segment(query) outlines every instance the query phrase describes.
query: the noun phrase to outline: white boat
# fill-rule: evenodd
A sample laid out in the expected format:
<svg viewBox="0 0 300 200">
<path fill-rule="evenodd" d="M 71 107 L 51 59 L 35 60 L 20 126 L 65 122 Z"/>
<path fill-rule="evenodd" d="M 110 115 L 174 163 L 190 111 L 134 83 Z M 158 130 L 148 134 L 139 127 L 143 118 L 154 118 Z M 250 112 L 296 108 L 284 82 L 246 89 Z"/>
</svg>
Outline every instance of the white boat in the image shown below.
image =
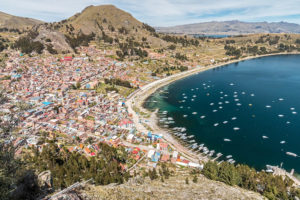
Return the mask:
<svg viewBox="0 0 300 200">
<path fill-rule="evenodd" d="M 296 154 L 291 152 L 286 152 L 287 155 L 295 157 L 300 157 Z"/>
<path fill-rule="evenodd" d="M 236 98 L 239 96 L 237 95 L 232 96 L 235 98 Z"/>
<path fill-rule="evenodd" d="M 219 123 L 215 123 L 214 125 L 215 127 L 219 125 Z"/>
<path fill-rule="evenodd" d="M 280 144 L 285 144 L 287 142 L 285 141 L 281 141 Z"/>
<path fill-rule="evenodd" d="M 193 95 L 193 98 L 198 97 L 195 95 Z"/>
<path fill-rule="evenodd" d="M 227 104 L 231 103 L 229 101 L 225 101 L 226 105 Z"/>
<path fill-rule="evenodd" d="M 238 99 L 234 99 L 235 102 L 236 100 L 236 102 L 240 100 Z"/>
<path fill-rule="evenodd" d="M 224 121 L 223 124 L 227 124 L 228 122 L 229 121 Z"/>
<path fill-rule="evenodd" d="M 205 117 L 204 115 L 199 118 L 203 119 L 205 118 Z"/>
<path fill-rule="evenodd" d="M 281 118 L 285 116 L 283 114 L 279 114 L 279 115 L 277 116 Z"/>
<path fill-rule="evenodd" d="M 184 106 L 180 106 L 181 110 L 183 107 Z"/>
<path fill-rule="evenodd" d="M 233 130 L 236 131 L 240 130 L 240 128 L 238 127 L 234 127 Z"/>
<path fill-rule="evenodd" d="M 277 99 L 280 101 L 281 101 L 285 100 L 282 98 Z"/>
<path fill-rule="evenodd" d="M 292 111 L 296 109 L 292 107 L 292 108 L 289 109 L 292 110 Z"/>
<path fill-rule="evenodd" d="M 236 120 L 238 118 L 236 117 L 232 117 L 231 120 Z"/>
<path fill-rule="evenodd" d="M 294 112 L 291 113 L 294 114 L 294 115 L 298 113 L 294 111 Z"/>
<path fill-rule="evenodd" d="M 223 94 L 223 91 L 221 91 L 220 94 Z"/>
<path fill-rule="evenodd" d="M 195 115 L 198 113 L 196 112 L 191 113 L 194 115 Z"/>
<path fill-rule="evenodd" d="M 182 100 L 182 102 L 186 102 L 186 100 Z"/>
<path fill-rule="evenodd" d="M 256 95 L 252 94 L 251 94 L 252 97 Z"/>
<path fill-rule="evenodd" d="M 184 119 L 185 118 L 189 115 L 183 115 Z"/>
<path fill-rule="evenodd" d="M 221 106 L 219 106 L 219 109 L 223 109 L 223 107 Z"/>
<path fill-rule="evenodd" d="M 230 83 L 230 86 L 234 86 L 234 83 Z"/>
<path fill-rule="evenodd" d="M 263 135 L 262 138 L 264 139 L 268 139 L 270 137 L 266 136 Z"/>
<path fill-rule="evenodd" d="M 290 124 L 290 121 L 287 121 L 286 124 Z"/>
<path fill-rule="evenodd" d="M 267 108 L 271 108 L 271 106 L 269 105 L 264 106 Z"/>
<path fill-rule="evenodd" d="M 247 93 L 243 92 L 241 93 L 244 95 Z"/>
<path fill-rule="evenodd" d="M 217 110 L 213 110 L 213 112 L 217 112 Z"/>
<path fill-rule="evenodd" d="M 224 141 L 227 142 L 231 142 L 231 140 L 226 138 L 224 138 Z"/>
<path fill-rule="evenodd" d="M 225 157 L 228 159 L 233 157 L 231 156 L 233 155 L 229 155 Z"/>
<path fill-rule="evenodd" d="M 215 103 L 210 103 L 210 106 L 213 106 L 214 104 Z"/>
<path fill-rule="evenodd" d="M 238 106 L 239 106 L 243 105 L 240 103 L 235 104 Z"/>
<path fill-rule="evenodd" d="M 217 104 L 221 105 L 224 103 L 220 102 Z"/>
<path fill-rule="evenodd" d="M 191 99 L 191 101 L 194 101 L 194 99 Z"/>
</svg>

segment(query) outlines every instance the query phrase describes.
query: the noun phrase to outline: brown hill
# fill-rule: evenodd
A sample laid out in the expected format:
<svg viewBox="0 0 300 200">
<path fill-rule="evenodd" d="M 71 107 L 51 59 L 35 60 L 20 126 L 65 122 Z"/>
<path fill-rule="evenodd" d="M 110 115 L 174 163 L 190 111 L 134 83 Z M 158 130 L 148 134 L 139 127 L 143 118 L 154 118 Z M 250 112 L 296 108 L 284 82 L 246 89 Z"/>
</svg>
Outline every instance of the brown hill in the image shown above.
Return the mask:
<svg viewBox="0 0 300 200">
<path fill-rule="evenodd" d="M 15 29 L 19 29 L 20 31 L 24 29 L 28 29 L 34 26 L 35 25 L 43 23 L 44 22 L 35 19 L 29 18 L 20 17 L 11 15 L 3 12 L 0 12 L 0 28 Z"/>
<path fill-rule="evenodd" d="M 75 30 L 80 30 L 86 34 L 90 34 L 91 32 L 98 33 L 101 29 L 101 27 L 105 28 L 107 26 L 113 27 L 117 30 L 119 28 L 124 27 L 129 30 L 137 28 L 142 28 L 143 24 L 137 20 L 130 14 L 124 11 L 119 9 L 112 5 L 103 5 L 101 6 L 90 6 L 86 8 L 80 13 L 76 14 L 67 20 L 66 24 L 71 24 Z"/>
</svg>

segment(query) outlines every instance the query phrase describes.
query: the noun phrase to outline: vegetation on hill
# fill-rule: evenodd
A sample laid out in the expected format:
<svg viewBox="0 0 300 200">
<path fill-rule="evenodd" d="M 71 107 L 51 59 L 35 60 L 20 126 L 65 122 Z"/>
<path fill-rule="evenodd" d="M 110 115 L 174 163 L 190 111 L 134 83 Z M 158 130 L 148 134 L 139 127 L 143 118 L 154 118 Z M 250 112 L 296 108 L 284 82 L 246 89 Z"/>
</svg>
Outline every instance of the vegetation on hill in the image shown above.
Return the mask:
<svg viewBox="0 0 300 200">
<path fill-rule="evenodd" d="M 288 200 L 293 199 L 296 197 L 300 198 L 300 189 L 293 187 L 293 181 L 287 177 L 275 176 L 271 174 L 264 172 L 258 172 L 253 168 L 246 165 L 237 165 L 235 166 L 226 162 L 224 162 L 219 165 L 215 162 L 206 163 L 202 172 L 203 175 L 210 179 L 220 181 L 232 186 L 236 185 L 245 189 L 254 191 L 259 193 L 265 196 L 269 199 L 275 200 L 276 199 Z"/>
<path fill-rule="evenodd" d="M 73 184 L 78 181 L 87 180 L 92 178 L 97 185 L 106 185 L 112 183 L 123 183 L 124 179 L 128 179 L 128 174 L 122 171 L 121 164 L 126 162 L 126 153 L 124 149 L 120 148 L 116 149 L 104 143 L 100 143 L 98 144 L 100 151 L 96 156 L 91 157 L 87 158 L 84 154 L 81 154 L 77 152 L 70 152 L 64 148 L 59 148 L 52 140 L 49 145 L 45 145 L 41 153 L 37 148 L 33 148 L 33 155 L 26 158 L 26 162 L 32 163 L 34 168 L 41 172 L 46 170 L 50 170 L 52 174 L 54 187 L 57 189 L 66 187 Z"/>
</svg>

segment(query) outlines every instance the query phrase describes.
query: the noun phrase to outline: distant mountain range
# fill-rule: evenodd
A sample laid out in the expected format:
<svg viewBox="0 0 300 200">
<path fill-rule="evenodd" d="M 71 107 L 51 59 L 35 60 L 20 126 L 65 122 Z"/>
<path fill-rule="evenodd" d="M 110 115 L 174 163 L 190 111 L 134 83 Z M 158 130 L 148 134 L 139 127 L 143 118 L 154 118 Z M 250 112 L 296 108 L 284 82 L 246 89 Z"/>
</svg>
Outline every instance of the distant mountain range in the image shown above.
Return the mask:
<svg viewBox="0 0 300 200">
<path fill-rule="evenodd" d="M 43 23 L 42 21 L 30 18 L 21 17 L 15 16 L 2 12 L 0 12 L 0 28 L 15 29 L 23 30 L 24 29 L 28 29 L 35 25 Z"/>
<path fill-rule="evenodd" d="M 298 24 L 283 22 L 274 22 L 270 23 L 266 22 L 243 22 L 235 20 L 236 21 L 229 21 L 219 22 L 215 21 L 209 22 L 199 23 L 183 25 L 167 27 L 158 27 L 155 29 L 159 32 L 165 33 L 188 34 L 211 34 L 234 35 L 242 34 L 263 33 L 300 33 L 300 25 Z"/>
</svg>

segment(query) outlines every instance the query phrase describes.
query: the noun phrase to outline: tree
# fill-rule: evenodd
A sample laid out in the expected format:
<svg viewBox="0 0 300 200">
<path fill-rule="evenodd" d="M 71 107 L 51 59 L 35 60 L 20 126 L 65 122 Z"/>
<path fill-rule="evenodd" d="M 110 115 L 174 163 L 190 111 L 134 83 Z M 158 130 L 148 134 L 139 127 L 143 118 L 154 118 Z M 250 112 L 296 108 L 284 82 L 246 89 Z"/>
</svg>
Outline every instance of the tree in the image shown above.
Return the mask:
<svg viewBox="0 0 300 200">
<path fill-rule="evenodd" d="M 203 169 L 202 173 L 208 178 L 213 180 L 217 180 L 218 176 L 218 167 L 216 163 L 214 162 L 209 162 L 207 163 L 206 163 Z"/>
<path fill-rule="evenodd" d="M 188 177 L 186 177 L 185 182 L 187 184 L 189 184 L 189 180 Z"/>
<path fill-rule="evenodd" d="M 198 179 L 196 175 L 193 177 L 193 182 L 196 183 L 198 182 Z"/>
</svg>

